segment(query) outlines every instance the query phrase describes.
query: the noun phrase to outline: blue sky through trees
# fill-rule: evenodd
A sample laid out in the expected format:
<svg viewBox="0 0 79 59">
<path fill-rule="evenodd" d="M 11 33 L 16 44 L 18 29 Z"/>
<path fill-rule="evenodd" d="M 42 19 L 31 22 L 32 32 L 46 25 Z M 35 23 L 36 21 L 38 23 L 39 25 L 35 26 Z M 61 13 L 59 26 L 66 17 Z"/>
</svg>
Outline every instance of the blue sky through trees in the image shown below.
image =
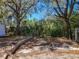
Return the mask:
<svg viewBox="0 0 79 59">
<path fill-rule="evenodd" d="M 31 11 L 30 15 L 27 16 L 28 19 L 38 19 L 39 20 L 44 18 L 48 15 L 51 14 L 51 15 L 55 14 L 55 11 L 53 9 L 53 5 L 52 7 L 50 0 L 49 3 L 42 2 L 44 1 L 42 0 L 38 0 L 40 1 L 36 4 L 36 8 L 35 9 Z M 79 0 L 77 0 L 77 4 L 75 4 L 74 11 L 77 9 L 79 2 Z M 70 4 L 68 5 L 70 6 Z M 70 1 L 71 1 L 72 0 L 70 0 Z M 69 7 L 69 8 L 70 8 L 71 7 Z M 79 8 L 78 7 L 78 9 L 79 9 Z"/>
<path fill-rule="evenodd" d="M 35 9 L 30 12 L 30 15 L 26 16 L 30 19 L 38 19 L 39 20 L 44 18 L 49 14 L 52 12 L 53 14 L 53 8 L 50 2 L 48 3 L 46 3 L 41 0 L 36 4 Z"/>
</svg>

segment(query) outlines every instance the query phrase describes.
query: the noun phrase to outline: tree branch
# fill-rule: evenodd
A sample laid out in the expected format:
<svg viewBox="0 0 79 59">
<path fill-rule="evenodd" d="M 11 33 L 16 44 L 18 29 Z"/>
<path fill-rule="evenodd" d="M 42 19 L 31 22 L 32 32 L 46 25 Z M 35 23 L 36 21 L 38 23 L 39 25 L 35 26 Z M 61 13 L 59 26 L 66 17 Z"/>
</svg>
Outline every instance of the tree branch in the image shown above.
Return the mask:
<svg viewBox="0 0 79 59">
<path fill-rule="evenodd" d="M 59 15 L 57 16 L 61 16 L 61 15 L 55 7 L 54 8 L 55 12 Z"/>
<path fill-rule="evenodd" d="M 74 8 L 74 4 L 76 3 L 76 0 L 71 0 L 70 10 L 69 14 L 69 18 L 71 16 Z"/>
<path fill-rule="evenodd" d="M 64 15 L 63 11 L 62 11 L 60 6 L 58 0 L 55 0 L 60 13 L 63 15 Z"/>
</svg>

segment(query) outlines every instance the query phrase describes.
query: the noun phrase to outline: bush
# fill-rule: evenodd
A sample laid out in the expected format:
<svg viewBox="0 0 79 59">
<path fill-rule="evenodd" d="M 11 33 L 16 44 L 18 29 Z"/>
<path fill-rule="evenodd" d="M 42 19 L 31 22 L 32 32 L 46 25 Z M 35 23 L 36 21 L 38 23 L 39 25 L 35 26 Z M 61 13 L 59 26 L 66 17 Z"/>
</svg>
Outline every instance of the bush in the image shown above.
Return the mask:
<svg viewBox="0 0 79 59">
<path fill-rule="evenodd" d="M 22 26 L 21 28 L 20 26 L 20 34 L 25 36 L 29 36 L 31 34 L 31 30 L 26 26 Z"/>
<path fill-rule="evenodd" d="M 63 34 L 63 30 L 62 32 L 63 26 L 63 24 L 62 26 L 63 22 L 56 20 L 49 20 L 35 21 L 36 20 L 30 21 L 29 20 L 26 22 L 29 22 L 25 24 L 27 25 L 23 25 L 21 28 L 21 35 L 33 35 L 41 37 L 49 36 L 53 36 L 57 37 L 58 36 L 62 36 Z"/>
<path fill-rule="evenodd" d="M 63 34 L 61 30 L 62 29 L 55 28 L 57 29 L 53 29 L 51 33 L 51 36 L 56 37 L 64 36 L 63 35 Z"/>
</svg>

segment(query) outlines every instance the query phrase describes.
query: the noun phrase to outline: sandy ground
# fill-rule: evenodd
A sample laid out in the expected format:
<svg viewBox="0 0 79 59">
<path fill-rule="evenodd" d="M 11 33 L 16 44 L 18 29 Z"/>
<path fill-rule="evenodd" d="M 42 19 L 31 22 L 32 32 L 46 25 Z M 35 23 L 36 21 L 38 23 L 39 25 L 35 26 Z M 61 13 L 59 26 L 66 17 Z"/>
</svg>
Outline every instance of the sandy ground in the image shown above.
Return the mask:
<svg viewBox="0 0 79 59">
<path fill-rule="evenodd" d="M 60 49 L 50 50 L 47 48 L 41 50 L 40 47 L 35 47 L 33 48 L 24 48 L 26 49 L 22 48 L 24 49 L 19 49 L 16 53 L 16 54 L 9 56 L 9 58 L 7 59 L 79 59 L 79 50 L 74 50 Z M 4 48 L 3 47 L 0 51 L 0 59 L 4 59 L 4 58 L 6 54 L 6 52 Z M 8 48 L 9 50 L 9 47 Z"/>
<path fill-rule="evenodd" d="M 27 45 L 24 45 L 20 47 L 20 49 L 16 52 L 16 54 L 9 56 L 9 58 L 8 59 L 79 59 L 79 45 L 74 44 L 72 48 L 57 48 L 57 49 L 49 49 L 49 46 L 47 45 L 47 46 L 31 46 L 31 43 L 29 43 L 29 45 L 27 46 Z M 5 43 L 3 44 L 3 47 L 0 48 L 0 59 L 4 59 L 5 56 L 7 52 L 6 51 L 8 51 L 9 52 L 14 47 L 14 45 L 10 45 L 10 46 L 5 46 Z M 36 44 L 37 43 L 37 44 L 41 44 L 38 42 L 35 43 Z M 44 43 L 45 42 L 40 40 L 40 42 L 43 42 Z M 63 42 L 63 40 L 60 41 Z M 34 44 L 33 41 L 32 44 Z M 7 40 L 6 40 L 7 41 Z M 3 41 L 2 41 L 3 42 Z M 12 42 L 12 41 L 11 41 Z M 67 42 L 67 41 L 66 41 Z M 69 41 L 68 42 L 69 42 Z M 5 46 L 5 47 L 4 46 Z"/>
</svg>

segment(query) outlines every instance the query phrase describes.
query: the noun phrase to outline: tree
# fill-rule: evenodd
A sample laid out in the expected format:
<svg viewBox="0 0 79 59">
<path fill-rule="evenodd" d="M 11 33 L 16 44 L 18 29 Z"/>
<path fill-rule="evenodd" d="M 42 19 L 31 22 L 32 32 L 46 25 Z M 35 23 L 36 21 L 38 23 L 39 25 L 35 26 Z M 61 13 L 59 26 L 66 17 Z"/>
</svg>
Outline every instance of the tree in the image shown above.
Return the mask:
<svg viewBox="0 0 79 59">
<path fill-rule="evenodd" d="M 3 0 L 1 0 L 0 3 L 0 19 L 3 18 L 4 14 L 3 16 L 4 13 L 4 9 L 3 11 L 4 7 Z"/>
<path fill-rule="evenodd" d="M 66 0 L 64 1 L 64 0 L 54 0 L 57 6 L 57 7 L 54 7 L 54 9 L 56 13 L 56 16 L 58 16 L 58 17 L 62 17 L 64 20 L 66 24 L 66 27 L 67 27 L 67 33 L 68 33 L 68 36 L 67 37 L 72 39 L 72 29 L 71 29 L 71 24 L 70 21 L 74 9 L 74 6 L 76 2 L 76 0 Z M 65 5 L 65 7 L 62 8 L 62 6 L 60 4 L 61 1 L 63 3 L 64 2 Z M 66 1 L 66 2 L 65 2 Z M 64 6 L 64 5 L 63 6 Z"/>
<path fill-rule="evenodd" d="M 0 20 L 5 26 L 5 30 L 6 28 L 6 21 L 5 23 L 6 20 L 5 19 L 8 13 L 7 9 L 6 11 L 5 3 L 4 5 L 5 0 L 0 0 Z M 5 31 L 6 33 L 6 30 Z"/>
<path fill-rule="evenodd" d="M 22 20 L 26 15 L 29 10 L 30 9 L 36 4 L 35 1 L 37 0 L 6 0 L 5 4 L 10 11 L 11 9 L 12 15 L 12 17 L 13 15 L 16 20 L 17 25 L 16 26 L 16 30 L 15 32 L 18 36 L 20 33 L 20 23 Z"/>
</svg>

